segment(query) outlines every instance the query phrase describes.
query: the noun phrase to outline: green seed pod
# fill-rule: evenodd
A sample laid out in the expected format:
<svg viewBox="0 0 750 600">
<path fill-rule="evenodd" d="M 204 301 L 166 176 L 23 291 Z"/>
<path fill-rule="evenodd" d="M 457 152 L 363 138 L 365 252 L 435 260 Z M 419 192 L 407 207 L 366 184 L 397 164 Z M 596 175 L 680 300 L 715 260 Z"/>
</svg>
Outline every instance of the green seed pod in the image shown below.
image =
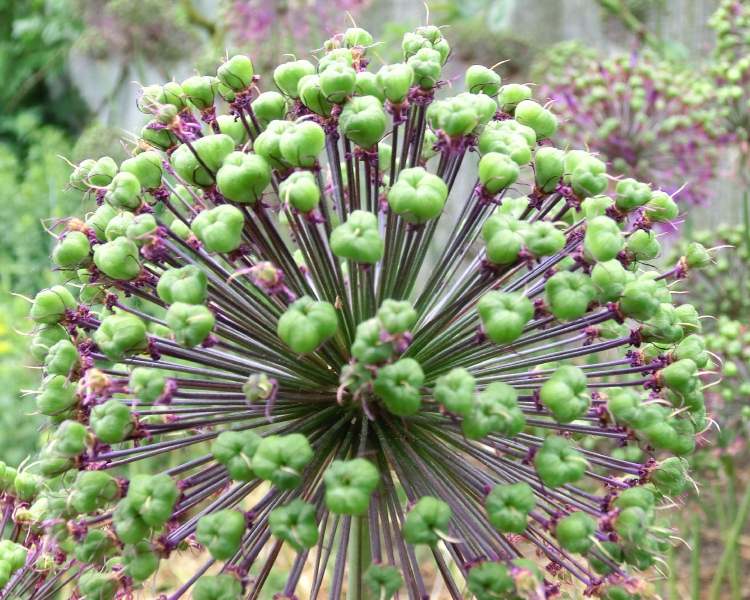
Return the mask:
<svg viewBox="0 0 750 600">
<path fill-rule="evenodd" d="M 159 188 L 162 184 L 162 157 L 157 151 L 149 150 L 138 154 L 131 158 L 124 161 L 120 167 L 121 172 L 126 172 L 135 176 L 138 180 L 142 188 L 149 189 L 154 189 Z"/>
<path fill-rule="evenodd" d="M 386 600 L 392 599 L 403 585 L 403 578 L 399 569 L 391 565 L 384 565 L 372 563 L 365 572 L 363 578 L 364 583 L 374 596 Z"/>
<path fill-rule="evenodd" d="M 477 600 L 494 600 L 504 598 L 513 598 L 516 587 L 514 581 L 505 565 L 499 562 L 484 562 L 471 568 L 468 573 L 467 582 L 468 589 Z"/>
<path fill-rule="evenodd" d="M 519 482 L 514 484 L 504 484 L 495 486 L 487 497 L 485 503 L 490 523 L 500 532 L 506 534 L 511 533 L 520 534 L 524 532 L 527 526 L 528 515 L 537 503 L 532 489 L 526 482 Z"/>
<path fill-rule="evenodd" d="M 298 86 L 302 78 L 315 73 L 315 68 L 313 64 L 306 60 L 297 60 L 278 65 L 274 70 L 273 75 L 274 82 L 283 94 L 292 98 L 298 98 Z"/>
<path fill-rule="evenodd" d="M 64 327 L 56 323 L 52 324 L 42 325 L 36 329 L 29 348 L 32 356 L 37 363 L 44 363 L 51 348 L 58 342 L 62 340 L 70 340 L 69 335 Z"/>
<path fill-rule="evenodd" d="M 382 363 L 389 359 L 393 353 L 393 343 L 381 340 L 381 326 L 378 318 L 372 318 L 362 322 L 357 325 L 354 341 L 351 346 L 351 355 L 359 362 L 365 364 L 375 364 Z"/>
<path fill-rule="evenodd" d="M 654 232 L 650 230 L 638 229 L 629 236 L 627 242 L 627 250 L 631 253 L 635 260 L 642 262 L 651 260 L 657 257 L 661 251 L 661 246 L 656 238 Z"/>
<path fill-rule="evenodd" d="M 562 548 L 572 552 L 583 554 L 589 550 L 593 544 L 592 537 L 597 528 L 596 521 L 590 516 L 583 512 L 574 512 L 569 515 L 561 519 L 555 526 L 555 536 Z"/>
<path fill-rule="evenodd" d="M 382 302 L 376 316 L 385 331 L 393 335 L 406 333 L 416 324 L 418 317 L 417 313 L 410 302 L 387 299 Z"/>
<path fill-rule="evenodd" d="M 497 153 L 509 157 L 516 165 L 521 166 L 530 162 L 532 157 L 532 149 L 535 144 L 535 135 L 534 131 L 511 120 L 492 121 L 484 127 L 478 139 L 479 150 L 484 155 L 491 153 Z M 531 131 L 531 140 L 525 134 L 525 130 Z M 515 123 L 521 130 L 510 125 Z"/>
<path fill-rule="evenodd" d="M 220 133 L 231 137 L 236 147 L 237 146 L 242 146 L 248 141 L 248 133 L 243 122 L 237 117 L 230 115 L 218 115 L 216 118 L 216 122 Z"/>
<path fill-rule="evenodd" d="M 303 121 L 284 131 L 281 135 L 279 142 L 279 149 L 283 158 L 287 163 L 296 167 L 309 168 L 316 165 L 318 156 L 325 146 L 325 134 L 321 126 L 311 121 Z"/>
<path fill-rule="evenodd" d="M 119 172 L 113 179 L 109 185 L 105 197 L 105 201 L 114 207 L 122 209 L 135 210 L 141 205 L 142 201 L 140 197 L 141 190 L 141 186 L 137 177 L 129 172 Z"/>
<path fill-rule="evenodd" d="M 316 208 L 320 201 L 320 189 L 317 184 L 315 177 L 310 171 L 295 171 L 279 185 L 279 197 L 285 202 L 290 204 L 297 210 L 304 213 L 308 213 Z"/>
<path fill-rule="evenodd" d="M 208 252 L 227 253 L 236 250 L 242 242 L 242 232 L 244 224 L 244 217 L 241 211 L 232 205 L 222 205 L 214 208 L 200 212 L 193 220 L 191 224 L 191 229 L 197 238 L 201 241 Z"/>
<path fill-rule="evenodd" d="M 416 414 L 421 406 L 421 388 L 424 382 L 424 374 L 418 362 L 410 358 L 402 358 L 392 364 L 379 368 L 373 387 L 374 392 L 384 403 L 388 411 L 398 416 L 408 416 Z"/>
<path fill-rule="evenodd" d="M 348 460 L 334 460 L 325 471 L 324 480 L 326 488 L 325 497 L 326 506 L 333 514 L 362 515 L 367 512 L 371 496 L 379 484 L 380 477 L 377 468 L 368 460 L 359 458 Z"/>
<path fill-rule="evenodd" d="M 129 226 L 134 222 L 135 216 L 132 212 L 126 211 L 121 211 L 110 219 L 106 226 L 105 233 L 105 239 L 108 241 L 113 241 L 118 238 L 123 237 L 127 237 L 127 231 Z"/>
<path fill-rule="evenodd" d="M 688 268 L 697 269 L 702 269 L 708 267 L 712 262 L 710 254 L 703 245 L 697 242 L 691 242 L 687 247 L 685 254 L 685 260 Z"/>
<path fill-rule="evenodd" d="M 77 348 L 69 339 L 61 339 L 50 347 L 44 361 L 45 371 L 47 374 L 68 376 L 78 367 L 80 358 Z"/>
<path fill-rule="evenodd" d="M 136 215 L 133 220 L 128 226 L 126 230 L 126 237 L 141 247 L 145 244 L 152 238 L 155 233 L 157 228 L 157 224 L 153 215 L 148 213 Z"/>
<path fill-rule="evenodd" d="M 198 521 L 196 531 L 196 539 L 207 548 L 212 557 L 217 560 L 228 560 L 236 553 L 240 546 L 241 540 L 246 528 L 246 522 L 244 514 L 236 510 L 225 509 L 202 516 Z"/>
<path fill-rule="evenodd" d="M 620 261 L 614 259 L 597 263 L 592 270 L 591 275 L 591 280 L 596 290 L 598 298 L 600 302 L 611 302 L 619 300 L 627 283 L 635 279 L 635 275 L 623 267 Z"/>
<path fill-rule="evenodd" d="M 498 344 L 508 344 L 518 339 L 522 334 L 524 328 L 532 318 L 534 313 L 533 303 L 521 292 L 505 292 L 491 291 L 484 294 L 477 305 L 479 314 L 485 333 L 490 340 Z"/>
<path fill-rule="evenodd" d="M 79 163 L 74 169 L 69 177 L 69 185 L 74 189 L 84 192 L 88 190 L 88 178 L 90 172 L 96 163 L 96 161 L 92 159 L 86 159 Z"/>
<path fill-rule="evenodd" d="M 367 31 L 358 27 L 351 27 L 346 30 L 343 35 L 343 42 L 347 48 L 362 47 L 371 46 L 374 42 L 372 35 Z"/>
<path fill-rule="evenodd" d="M 428 107 L 427 114 L 428 121 L 432 129 L 451 138 L 457 138 L 468 135 L 478 127 L 481 121 L 475 105 L 471 100 L 474 96 L 462 97 L 458 96 L 444 100 L 435 101 Z"/>
<path fill-rule="evenodd" d="M 619 180 L 616 186 L 616 197 L 615 202 L 618 209 L 625 211 L 630 211 L 646 204 L 651 200 L 652 192 L 648 184 L 638 182 L 637 180 L 630 178 Z"/>
<path fill-rule="evenodd" d="M 118 171 L 118 168 L 114 160 L 108 156 L 103 156 L 97 160 L 88 170 L 87 177 L 87 183 L 91 186 L 100 187 L 105 187 L 111 184 Z"/>
<path fill-rule="evenodd" d="M 689 359 L 683 359 L 672 363 L 659 371 L 659 378 L 662 383 L 671 390 L 677 393 L 687 393 L 693 390 L 699 385 L 698 372 L 695 362 Z"/>
<path fill-rule="evenodd" d="M 358 96 L 350 99 L 344 106 L 339 117 L 340 129 L 344 135 L 358 146 L 365 148 L 372 148 L 380 141 L 385 132 L 387 124 L 387 118 L 381 102 L 376 96 Z"/>
<path fill-rule="evenodd" d="M 286 97 L 274 91 L 268 91 L 260 94 L 251 104 L 251 108 L 256 119 L 261 128 L 265 128 L 271 121 L 285 119 L 289 108 Z"/>
<path fill-rule="evenodd" d="M 211 451 L 215 459 L 226 467 L 231 478 L 237 481 L 250 481 L 255 477 L 252 467 L 252 459 L 261 441 L 260 436 L 252 431 L 226 431 L 221 433 L 211 445 Z"/>
<path fill-rule="evenodd" d="M 166 387 L 166 379 L 162 373 L 158 370 L 146 367 L 137 367 L 131 372 L 128 385 L 130 392 L 142 402 L 147 403 L 155 403 L 163 394 Z"/>
<path fill-rule="evenodd" d="M 233 152 L 224 159 L 223 165 L 216 175 L 216 186 L 223 196 L 235 202 L 253 204 L 260 199 L 271 180 L 271 168 L 264 158 L 255 154 L 246 154 L 242 152 Z"/>
<path fill-rule="evenodd" d="M 700 369 L 706 368 L 709 363 L 710 359 L 706 349 L 704 338 L 698 335 L 693 334 L 685 337 L 675 348 L 672 353 L 673 358 L 679 361 L 683 359 L 690 359 Z"/>
<path fill-rule="evenodd" d="M 146 349 L 148 341 L 146 327 L 140 318 L 132 314 L 124 312 L 118 312 L 103 319 L 93 336 L 95 342 L 101 351 L 110 359 L 114 361 L 119 360 L 128 354 L 141 352 Z"/>
<path fill-rule="evenodd" d="M 112 520 L 115 532 L 120 540 L 124 543 L 129 544 L 135 544 L 147 537 L 150 531 L 150 527 L 145 521 L 132 501 L 126 497 L 119 502 L 114 510 Z"/>
<path fill-rule="evenodd" d="M 169 129 L 161 128 L 153 128 L 148 126 L 158 124 L 155 119 L 141 129 L 140 133 L 140 137 L 146 144 L 165 151 L 169 150 L 178 145 L 179 141 L 177 137 Z"/>
<path fill-rule="evenodd" d="M 378 80 L 377 75 L 368 71 L 358 71 L 356 74 L 356 78 L 354 94 L 357 96 L 371 96 L 377 98 L 382 104 L 385 100 L 385 96 L 381 85 Z"/>
<path fill-rule="evenodd" d="M 517 402 L 517 393 L 514 388 L 502 382 L 492 382 L 478 396 L 468 416 L 462 423 L 462 429 L 465 436 L 473 440 L 479 439 L 491 433 L 499 433 L 507 437 L 513 437 L 522 431 L 525 426 L 525 418 Z"/>
<path fill-rule="evenodd" d="M 114 540 L 107 532 L 101 529 L 91 529 L 86 534 L 83 540 L 76 544 L 75 551 L 75 556 L 77 560 L 86 563 L 101 564 L 115 552 Z"/>
<path fill-rule="evenodd" d="M 186 144 L 180 145 L 172 154 L 170 160 L 175 171 L 187 184 L 203 187 L 208 187 L 214 183 L 214 176 L 221 166 L 225 158 L 235 150 L 235 141 L 231 136 L 224 134 L 214 134 L 204 136 L 190 143 L 192 148 Z"/>
<path fill-rule="evenodd" d="M 77 404 L 78 400 L 76 393 L 76 386 L 65 377 L 61 375 L 51 375 L 43 380 L 41 389 L 36 399 L 36 406 L 41 414 L 57 418 L 61 420 L 65 418 L 68 414 L 70 409 Z"/>
<path fill-rule="evenodd" d="M 302 354 L 312 352 L 324 342 L 335 334 L 338 328 L 338 318 L 335 308 L 330 303 L 323 301 L 315 301 L 310 297 L 304 296 L 293 303 L 280 318 L 277 327 L 277 334 L 293 351 Z"/>
<path fill-rule="evenodd" d="M 28 471 L 19 470 L 16 475 L 13 486 L 14 486 L 15 496 L 20 500 L 26 502 L 33 500 L 39 492 L 44 482 L 43 478 Z"/>
<path fill-rule="evenodd" d="M 662 461 L 650 474 L 650 480 L 655 486 L 659 492 L 668 496 L 676 496 L 682 493 L 686 489 L 689 480 L 688 475 L 688 462 L 683 458 L 675 457 L 671 457 Z"/>
<path fill-rule="evenodd" d="M 137 278 L 141 271 L 138 246 L 132 241 L 124 237 L 118 237 L 112 241 L 96 246 L 94 250 L 94 262 L 97 268 L 106 276 L 114 280 L 131 280 Z"/>
<path fill-rule="evenodd" d="M 314 506 L 298 498 L 288 504 L 274 508 L 270 513 L 268 519 L 269 528 L 272 534 L 277 538 L 288 543 L 295 551 L 299 552 L 314 547 L 319 538 L 318 525 L 316 519 L 316 511 Z"/>
<path fill-rule="evenodd" d="M 111 444 L 122 442 L 129 436 L 133 428 L 133 422 L 130 411 L 127 406 L 120 401 L 115 399 L 110 399 L 105 403 L 94 407 L 91 412 L 90 421 L 91 428 L 97 437 L 104 443 Z"/>
<path fill-rule="evenodd" d="M 494 71 L 481 65 L 472 65 L 465 71 L 465 87 L 470 93 L 477 94 L 482 93 L 491 96 L 496 96 L 499 92 L 501 85 L 501 77 Z"/>
<path fill-rule="evenodd" d="M 200 577 L 193 588 L 192 596 L 193 600 L 241 600 L 243 594 L 241 582 L 235 576 L 228 574 L 221 574 L 214 576 L 205 576 Z"/>
<path fill-rule="evenodd" d="M 568 440 L 559 436 L 548 436 L 541 447 L 537 451 L 534 458 L 534 463 L 537 473 L 545 485 L 552 487 L 558 487 L 567 483 L 574 483 L 582 477 L 588 467 L 588 462 L 573 446 Z"/>
<path fill-rule="evenodd" d="M 106 239 L 105 234 L 106 228 L 110 220 L 118 214 L 118 211 L 108 204 L 104 203 L 95 210 L 86 220 L 86 225 L 95 232 L 96 236 L 99 241 L 105 241 Z"/>
<path fill-rule="evenodd" d="M 564 248 L 566 240 L 564 233 L 557 228 L 554 224 L 543 221 L 538 221 L 531 224 L 524 230 L 523 235 L 524 241 L 528 251 L 536 257 L 550 256 L 559 252 Z"/>
<path fill-rule="evenodd" d="M 306 75 L 299 81 L 298 88 L 298 93 L 300 101 L 310 110 L 318 115 L 327 116 L 331 114 L 332 104 L 328 99 L 322 89 L 320 83 L 320 77 L 317 75 Z"/>
<path fill-rule="evenodd" d="M 79 513 L 90 514 L 102 508 L 119 497 L 120 492 L 116 480 L 104 471 L 80 471 L 76 477 L 70 497 L 70 503 Z"/>
<path fill-rule="evenodd" d="M 546 300 L 553 315 L 559 320 L 568 321 L 579 318 L 586 314 L 589 304 L 596 298 L 596 290 L 589 276 L 579 272 L 562 271 L 553 275 L 547 282 L 545 288 Z"/>
<path fill-rule="evenodd" d="M 243 92 L 253 84 L 254 70 L 252 61 L 248 56 L 242 55 L 234 55 L 217 68 L 217 76 L 219 81 L 236 92 Z"/>
<path fill-rule="evenodd" d="M 535 181 L 538 187 L 544 192 L 548 193 L 554 191 L 562 178 L 564 170 L 564 162 L 565 152 L 559 149 L 549 146 L 539 147 L 535 154 Z"/>
<path fill-rule="evenodd" d="M 62 239 L 58 242 L 53 250 L 52 257 L 52 261 L 58 266 L 62 268 L 71 268 L 76 267 L 88 259 L 90 250 L 90 243 L 87 236 L 83 232 L 77 231 L 71 231 L 66 233 Z"/>
<path fill-rule="evenodd" d="M 607 188 L 608 182 L 606 175 L 606 167 L 604 163 L 587 152 L 574 150 L 566 153 L 564 161 L 564 181 L 572 186 L 573 190 L 579 198 L 585 198 L 599 195 Z"/>
<path fill-rule="evenodd" d="M 127 495 L 127 499 L 149 527 L 160 527 L 165 524 L 170 517 L 179 494 L 177 487 L 172 478 L 165 474 L 153 475 L 143 475 L 139 474 L 131 477 Z"/>
<path fill-rule="evenodd" d="M 593 259 L 599 262 L 608 261 L 616 258 L 623 247 L 624 241 L 619 227 L 615 221 L 605 216 L 599 216 L 588 221 L 584 241 L 584 249 Z"/>
<path fill-rule="evenodd" d="M 378 231 L 378 221 L 376 215 L 362 210 L 355 210 L 350 213 L 346 222 L 341 224 L 334 229 L 329 239 L 329 243 L 333 253 L 340 258 L 345 258 L 356 262 L 374 264 L 382 258 L 384 251 L 384 242 Z"/>
<path fill-rule="evenodd" d="M 415 223 L 424 223 L 440 215 L 445 204 L 448 194 L 448 187 L 441 178 L 433 174 L 427 173 L 423 167 L 414 167 L 400 172 L 397 180 L 388 193 L 388 203 L 392 210 L 408 222 Z"/>
<path fill-rule="evenodd" d="M 159 562 L 159 558 L 153 550 L 151 544 L 144 540 L 133 545 L 129 545 L 124 548 L 122 556 L 125 573 L 131 577 L 134 581 L 139 582 L 147 580 L 156 572 Z"/>
<path fill-rule="evenodd" d="M 578 367 L 571 365 L 564 365 L 557 368 L 547 381 L 543 384 L 540 390 L 540 399 L 543 405 L 548 408 L 557 422 L 562 423 L 569 423 L 580 418 L 588 411 L 590 404 L 590 396 L 587 390 L 587 379 L 585 373 Z"/>
<path fill-rule="evenodd" d="M 641 544 L 651 523 L 652 519 L 645 510 L 636 506 L 632 506 L 621 509 L 614 522 L 614 528 L 621 540 L 628 544 Z"/>
<path fill-rule="evenodd" d="M 402 533 L 404 540 L 408 543 L 414 545 L 421 544 L 434 547 L 441 538 L 447 536 L 447 532 L 452 513 L 450 506 L 445 502 L 431 496 L 421 497 L 407 514 L 403 524 Z"/>
<path fill-rule="evenodd" d="M 301 472 L 314 456 L 306 436 L 295 433 L 287 435 L 273 435 L 263 438 L 257 448 L 253 457 L 253 469 L 257 476 L 269 481 L 279 489 L 284 490 L 292 489 L 298 485 L 301 480 Z"/>
<path fill-rule="evenodd" d="M 201 112 L 213 107 L 215 94 L 218 81 L 214 77 L 200 75 L 196 75 L 188 78 L 181 83 L 181 87 L 187 100 Z"/>
<path fill-rule="evenodd" d="M 646 205 L 646 214 L 653 222 L 667 222 L 672 221 L 678 217 L 679 213 L 679 208 L 671 196 L 662 191 L 652 191 L 650 199 Z"/>
<path fill-rule="evenodd" d="M 177 302 L 189 304 L 204 304 L 207 294 L 207 278 L 204 272 L 200 267 L 193 265 L 188 265 L 184 267 L 167 269 L 162 273 L 157 286 L 157 295 L 165 302 L 169 304 Z"/>
<path fill-rule="evenodd" d="M 614 200 L 604 194 L 592 197 L 586 198 L 581 204 L 580 212 L 587 220 L 606 215 L 610 207 L 614 206 Z"/>
<path fill-rule="evenodd" d="M 658 283 L 652 279 L 641 277 L 625 284 L 619 304 L 620 309 L 624 315 L 641 321 L 645 321 L 652 317 L 659 307 L 660 301 L 657 295 Z"/>
<path fill-rule="evenodd" d="M 411 66 L 404 63 L 384 64 L 377 73 L 377 80 L 383 91 L 385 98 L 393 104 L 400 105 L 407 97 L 414 79 L 414 72 Z"/>
<path fill-rule="evenodd" d="M 510 264 L 516 261 L 521 251 L 524 241 L 523 234 L 526 224 L 510 216 L 496 213 L 485 222 L 482 231 L 482 236 L 486 243 L 487 258 L 491 263 L 501 265 Z"/>
<path fill-rule="evenodd" d="M 81 597 L 90 598 L 93 600 L 113 600 L 119 587 L 117 576 L 113 573 L 103 573 L 92 570 L 88 570 L 81 574 L 78 580 L 77 587 Z"/>
<path fill-rule="evenodd" d="M 357 76 L 356 71 L 349 65 L 341 63 L 336 63 L 331 65 L 320 73 L 319 79 L 321 90 L 328 101 L 337 104 L 343 104 L 346 99 L 354 94 Z"/>
<path fill-rule="evenodd" d="M 631 426 L 638 417 L 640 413 L 641 399 L 638 393 L 629 388 L 616 388 L 610 392 L 607 403 L 607 407 L 610 414 L 618 424 L 622 424 Z"/>
<path fill-rule="evenodd" d="M 495 152 L 491 152 L 484 155 L 480 160 L 478 169 L 479 179 L 485 190 L 489 193 L 494 195 L 507 188 L 515 182 L 519 175 L 519 168 L 512 158 L 506 155 Z"/>
<path fill-rule="evenodd" d="M 532 128 L 536 132 L 538 140 L 548 138 L 555 134 L 558 125 L 556 117 L 551 112 L 532 100 L 523 100 L 516 105 L 514 113 L 515 119 L 521 124 Z"/>
<path fill-rule="evenodd" d="M 433 393 L 434 399 L 450 413 L 466 417 L 472 409 L 476 384 L 475 378 L 465 368 L 457 367 L 437 379 Z"/>
<path fill-rule="evenodd" d="M 412 70 L 414 74 L 414 83 L 422 89 L 427 90 L 432 90 L 440 79 L 442 70 L 442 63 L 441 56 L 439 52 L 430 48 L 422 48 L 407 59 L 407 64 Z"/>
<path fill-rule="evenodd" d="M 295 127 L 294 123 L 288 121 L 278 120 L 270 122 L 264 131 L 256 138 L 253 148 L 256 154 L 265 158 L 270 165 L 275 169 L 284 169 L 289 166 L 281 155 L 280 144 L 281 137 L 284 132 Z"/>
<path fill-rule="evenodd" d="M 514 112 L 518 104 L 531 98 L 532 92 L 530 87 L 522 84 L 506 84 L 499 89 L 498 104 L 502 111 L 510 114 Z"/>
<path fill-rule="evenodd" d="M 215 324 L 215 316 L 206 306 L 179 302 L 174 302 L 167 311 L 165 318 L 167 325 L 173 333 L 176 341 L 186 347 L 193 347 L 203 343 L 210 333 Z"/>
<path fill-rule="evenodd" d="M 77 304 L 72 294 L 63 286 L 58 285 L 38 292 L 34 298 L 29 315 L 33 321 L 40 324 L 51 325 L 59 323 L 65 316 L 66 311 L 72 311 L 76 309 Z"/>
<path fill-rule="evenodd" d="M 68 457 L 73 457 L 79 455 L 85 450 L 87 433 L 85 427 L 76 421 L 67 420 L 62 422 L 54 432 L 51 441 L 50 447 L 53 448 L 55 453 Z"/>
<path fill-rule="evenodd" d="M 326 54 L 321 58 L 318 64 L 318 73 L 322 73 L 332 66 L 342 65 L 351 67 L 354 63 L 354 55 L 350 49 L 338 47 L 328 50 Z"/>
</svg>

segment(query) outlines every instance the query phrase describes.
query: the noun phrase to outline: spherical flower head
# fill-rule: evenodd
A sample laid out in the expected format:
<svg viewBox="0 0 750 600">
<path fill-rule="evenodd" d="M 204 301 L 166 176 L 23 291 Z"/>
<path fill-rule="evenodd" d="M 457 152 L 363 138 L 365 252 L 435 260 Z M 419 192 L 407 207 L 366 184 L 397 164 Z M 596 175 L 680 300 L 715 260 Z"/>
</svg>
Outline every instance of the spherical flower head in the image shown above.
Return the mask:
<svg viewBox="0 0 750 600">
<path fill-rule="evenodd" d="M 542 97 L 551 100 L 549 109 L 560 118 L 561 135 L 596 154 L 605 161 L 613 174 L 634 177 L 687 203 L 705 203 L 711 196 L 710 182 L 716 177 L 722 146 L 729 139 L 720 123 L 717 88 L 706 79 L 696 79 L 694 72 L 685 70 L 646 51 L 634 56 L 620 55 L 602 60 L 585 47 L 566 44 L 549 52 L 550 59 L 543 59 L 536 72 L 541 73 L 544 64 Z M 627 114 L 627 119 L 613 118 L 614 114 Z M 684 175 L 688 170 L 692 174 L 688 181 Z"/>
<path fill-rule="evenodd" d="M 34 408 L 50 421 L 38 454 L 17 470 L 0 464 L 3 509 L 14 521 L 0 544 L 0 595 L 21 596 L 29 589 L 53 591 L 68 580 L 78 596 L 109 598 L 146 593 L 158 569 L 192 552 L 202 563 L 168 594 L 204 600 L 237 600 L 260 595 L 277 561 L 291 559 L 282 595 L 300 595 L 302 573 L 311 573 L 310 597 L 359 589 L 383 597 L 429 595 L 422 572 L 433 571 L 456 596 L 465 590 L 479 598 L 552 596 L 558 587 L 608 591 L 659 560 L 670 534 L 653 518 L 691 483 L 686 459 L 711 421 L 705 378 L 715 347 L 701 337 L 702 319 L 690 305 L 675 306 L 677 282 L 716 259 L 711 245 L 690 245 L 663 272 L 654 268 L 662 249 L 652 226 L 677 217 L 676 205 L 660 183 L 631 175 L 615 180 L 603 157 L 561 140 L 567 127 L 531 86 L 502 82 L 491 69 L 475 65 L 465 73 L 469 91 L 452 96 L 441 78 L 451 48 L 440 27 L 424 26 L 404 36 L 401 62 L 374 70 L 367 64 L 372 37 L 356 27 L 328 39 L 316 60 L 294 58 L 273 69 L 242 53 L 222 62 L 216 72 L 144 88 L 138 106 L 153 119 L 126 160 L 84 160 L 74 168 L 70 184 L 93 204 L 86 218 L 63 219 L 54 227 L 53 263 L 66 283 L 43 290 L 30 302 L 34 360 L 43 371 Z M 719 333 L 731 363 L 740 363 L 744 330 L 722 320 Z M 639 69 L 634 86 L 654 75 Z M 643 141 L 660 156 L 659 140 Z M 598 126 L 590 136 L 610 135 Z"/>
</svg>

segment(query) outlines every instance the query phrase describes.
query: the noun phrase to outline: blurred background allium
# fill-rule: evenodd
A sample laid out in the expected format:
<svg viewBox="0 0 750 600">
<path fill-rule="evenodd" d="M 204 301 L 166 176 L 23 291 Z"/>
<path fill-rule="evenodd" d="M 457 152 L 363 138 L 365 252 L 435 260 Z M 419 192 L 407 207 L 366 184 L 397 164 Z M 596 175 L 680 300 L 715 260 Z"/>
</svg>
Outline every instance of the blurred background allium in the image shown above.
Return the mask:
<svg viewBox="0 0 750 600">
<path fill-rule="evenodd" d="M 552 101 L 551 107 L 561 118 L 561 134 L 602 156 L 616 174 L 635 177 L 659 186 L 679 201 L 695 204 L 709 202 L 711 184 L 718 174 L 720 158 L 728 136 L 720 121 L 717 95 L 711 81 L 678 64 L 660 58 L 650 51 L 634 52 L 601 59 L 588 47 L 579 43 L 551 47 L 536 72 L 542 77 L 541 96 Z"/>
</svg>

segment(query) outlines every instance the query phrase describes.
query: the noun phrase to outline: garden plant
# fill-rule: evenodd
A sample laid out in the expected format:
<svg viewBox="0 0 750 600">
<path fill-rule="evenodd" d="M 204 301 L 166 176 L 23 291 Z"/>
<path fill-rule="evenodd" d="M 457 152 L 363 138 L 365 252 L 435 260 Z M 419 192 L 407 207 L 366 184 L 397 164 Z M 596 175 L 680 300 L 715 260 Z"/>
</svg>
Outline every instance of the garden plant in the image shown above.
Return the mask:
<svg viewBox="0 0 750 600">
<path fill-rule="evenodd" d="M 356 26 L 330 39 L 315 60 L 289 58 L 271 72 L 257 75 L 250 56 L 234 55 L 209 74 L 142 88 L 137 104 L 150 121 L 128 144 L 133 156 L 119 164 L 106 156 L 74 164 L 69 185 L 81 193 L 82 212 L 55 222 L 52 260 L 61 282 L 30 298 L 34 354 L 44 371 L 35 409 L 49 418 L 41 452 L 16 468 L 1 468 L 0 598 L 48 599 L 61 590 L 75 598 L 112 599 L 148 586 L 161 564 L 204 551 L 193 573 L 159 598 L 207 600 L 258 598 L 281 555 L 292 564 L 279 597 L 426 598 L 438 583 L 449 597 L 546 599 L 571 588 L 611 600 L 650 597 L 650 570 L 675 540 L 655 520 L 656 511 L 678 501 L 691 482 L 686 463 L 698 435 L 709 426 L 703 400 L 701 320 L 693 305 L 673 303 L 672 292 L 692 270 L 708 265 L 712 255 L 697 243 L 663 272 L 651 266 L 662 249 L 652 226 L 680 217 L 674 198 L 654 184 L 610 176 L 602 159 L 573 143 L 553 144 L 559 121 L 523 84 L 504 84 L 492 69 L 476 65 L 465 70 L 466 92 L 450 95 L 441 74 L 452 50 L 441 29 L 426 25 L 404 35 L 402 63 L 371 65 L 372 35 Z M 440 228 L 451 232 L 433 264 L 425 259 Z M 303 572 L 309 574 L 309 590 L 299 587 Z"/>
<path fill-rule="evenodd" d="M 686 203 L 705 203 L 710 199 L 711 184 L 718 174 L 722 148 L 730 139 L 721 117 L 723 108 L 711 79 L 683 66 L 659 57 L 654 51 L 646 50 L 603 58 L 581 42 L 565 42 L 554 46 L 541 57 L 536 71 L 542 79 L 542 96 L 552 101 L 550 108 L 560 118 L 562 138 L 578 146 L 587 148 L 609 164 L 613 174 L 633 177 L 657 186 Z"/>
</svg>

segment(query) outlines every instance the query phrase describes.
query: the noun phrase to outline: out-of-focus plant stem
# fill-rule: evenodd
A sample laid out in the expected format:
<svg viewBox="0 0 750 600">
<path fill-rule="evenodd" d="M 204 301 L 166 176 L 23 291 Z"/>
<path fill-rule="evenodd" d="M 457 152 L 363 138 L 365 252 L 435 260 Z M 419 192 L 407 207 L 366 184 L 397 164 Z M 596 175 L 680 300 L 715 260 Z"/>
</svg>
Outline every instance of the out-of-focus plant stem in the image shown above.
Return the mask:
<svg viewBox="0 0 750 600">
<path fill-rule="evenodd" d="M 721 591 L 723 580 L 727 570 L 733 562 L 735 558 L 737 544 L 742 530 L 750 512 L 750 483 L 746 488 L 739 508 L 731 527 L 727 532 L 724 549 L 722 555 L 711 582 L 709 590 L 709 600 L 718 600 L 721 596 Z"/>
</svg>

